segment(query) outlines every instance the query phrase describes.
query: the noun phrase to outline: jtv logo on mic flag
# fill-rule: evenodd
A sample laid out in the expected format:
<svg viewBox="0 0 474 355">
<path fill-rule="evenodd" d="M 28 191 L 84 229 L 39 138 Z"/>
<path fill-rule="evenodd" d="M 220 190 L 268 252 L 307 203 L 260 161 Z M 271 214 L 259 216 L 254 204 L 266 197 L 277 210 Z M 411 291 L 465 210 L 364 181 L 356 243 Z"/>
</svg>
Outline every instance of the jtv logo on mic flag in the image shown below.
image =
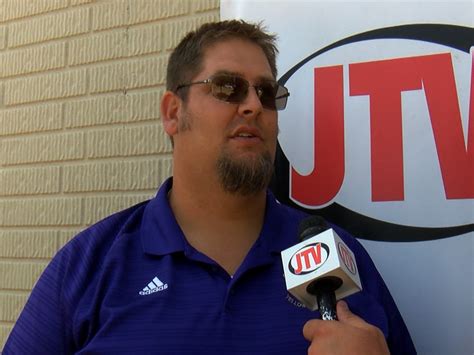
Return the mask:
<svg viewBox="0 0 474 355">
<path fill-rule="evenodd" d="M 318 242 L 307 245 L 305 245 L 294 254 L 291 258 L 288 267 L 290 272 L 296 275 L 303 275 L 314 271 L 321 267 L 328 259 L 330 250 L 326 244 Z"/>
<path fill-rule="evenodd" d="M 318 307 L 315 296 L 307 292 L 307 286 L 313 281 L 320 278 L 333 276 L 342 280 L 342 284 L 340 288 L 335 291 L 336 299 L 341 299 L 361 290 L 361 284 L 354 255 L 332 228 L 321 233 L 295 245 L 288 249 L 282 251 L 281 256 L 284 269 L 284 273 L 287 289 L 294 297 L 311 310 L 316 310 Z"/>
<path fill-rule="evenodd" d="M 454 25 L 414 24 L 376 29 L 345 38 L 315 52 L 297 64 L 280 78 L 280 82 L 289 88 L 291 96 L 286 110 L 280 113 L 280 135 L 273 188 L 279 200 L 321 215 L 342 226 L 360 238 L 393 241 L 421 241 L 463 234 L 474 230 L 473 218 L 474 202 L 474 53 L 474 29 Z"/>
</svg>

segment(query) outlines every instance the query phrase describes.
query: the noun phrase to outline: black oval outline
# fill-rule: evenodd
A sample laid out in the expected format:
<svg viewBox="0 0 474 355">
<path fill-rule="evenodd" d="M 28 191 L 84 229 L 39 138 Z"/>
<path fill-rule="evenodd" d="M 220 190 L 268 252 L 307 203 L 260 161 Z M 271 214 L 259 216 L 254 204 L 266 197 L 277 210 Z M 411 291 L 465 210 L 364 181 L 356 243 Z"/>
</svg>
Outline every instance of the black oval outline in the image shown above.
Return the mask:
<svg viewBox="0 0 474 355">
<path fill-rule="evenodd" d="M 317 270 L 323 266 L 329 258 L 330 252 L 330 250 L 328 246 L 324 243 L 320 242 L 315 242 L 317 243 L 311 243 L 304 246 L 297 250 L 290 258 L 288 264 L 288 268 L 291 273 L 297 276 L 300 276 L 308 274 L 313 272 Z M 293 265 L 292 267 L 291 262 L 294 256 L 300 251 L 310 246 L 316 245 L 320 244 L 322 248 L 326 250 L 327 254 L 326 260 L 319 266 L 313 270 L 305 272 L 302 272 L 298 274 L 297 275 L 294 271 Z"/>
<path fill-rule="evenodd" d="M 413 242 L 435 240 L 461 235 L 474 231 L 474 223 L 470 224 L 448 227 L 433 228 L 402 225 L 379 220 L 366 216 L 351 210 L 339 204 L 335 203 L 320 209 L 308 209 L 294 203 L 289 197 L 289 162 L 278 141 L 275 163 L 275 172 L 270 187 L 279 201 L 312 214 L 318 214 L 335 224 L 339 225 L 358 238 L 368 240 L 390 242 Z M 353 35 L 338 41 L 315 52 L 295 65 L 278 80 L 283 86 L 295 72 L 309 61 L 321 54 L 338 47 L 352 43 L 376 39 L 408 39 L 434 43 L 450 47 L 468 53 L 474 44 L 474 28 L 447 24 L 410 24 L 377 29 Z"/>
</svg>

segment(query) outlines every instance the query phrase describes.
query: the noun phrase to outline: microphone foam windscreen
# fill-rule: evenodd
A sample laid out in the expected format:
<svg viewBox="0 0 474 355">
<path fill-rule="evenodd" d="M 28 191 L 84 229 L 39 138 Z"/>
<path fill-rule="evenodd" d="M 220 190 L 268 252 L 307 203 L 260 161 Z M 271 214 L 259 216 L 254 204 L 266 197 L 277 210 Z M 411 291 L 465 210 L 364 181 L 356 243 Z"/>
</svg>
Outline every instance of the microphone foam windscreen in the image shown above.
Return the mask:
<svg viewBox="0 0 474 355">
<path fill-rule="evenodd" d="M 299 225 L 298 231 L 299 241 L 303 241 L 310 237 L 314 236 L 321 233 L 330 228 L 328 224 L 324 218 L 320 216 L 314 215 L 315 216 L 310 216 L 302 220 Z"/>
</svg>

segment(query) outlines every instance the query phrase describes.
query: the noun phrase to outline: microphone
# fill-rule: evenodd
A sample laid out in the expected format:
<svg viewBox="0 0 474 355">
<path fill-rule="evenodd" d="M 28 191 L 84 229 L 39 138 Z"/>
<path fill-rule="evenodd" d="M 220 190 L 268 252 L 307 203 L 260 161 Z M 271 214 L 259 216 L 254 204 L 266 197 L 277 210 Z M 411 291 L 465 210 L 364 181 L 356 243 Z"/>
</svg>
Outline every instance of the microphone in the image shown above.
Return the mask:
<svg viewBox="0 0 474 355">
<path fill-rule="evenodd" d="M 284 274 L 287 290 L 297 299 L 308 308 L 312 310 L 319 310 L 323 320 L 337 320 L 336 309 L 336 301 L 357 292 L 362 289 L 354 255 L 344 242 L 321 216 L 311 216 L 301 221 L 298 233 L 301 242 L 281 252 Z"/>
</svg>

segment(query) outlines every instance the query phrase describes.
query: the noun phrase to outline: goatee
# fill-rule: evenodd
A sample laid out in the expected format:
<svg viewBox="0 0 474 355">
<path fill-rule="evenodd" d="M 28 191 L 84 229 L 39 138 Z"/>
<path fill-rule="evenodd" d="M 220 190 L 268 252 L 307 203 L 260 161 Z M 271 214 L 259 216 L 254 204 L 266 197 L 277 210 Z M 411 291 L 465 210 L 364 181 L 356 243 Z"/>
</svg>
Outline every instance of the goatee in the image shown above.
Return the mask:
<svg viewBox="0 0 474 355">
<path fill-rule="evenodd" d="M 239 159 L 233 158 L 229 153 L 225 152 L 219 158 L 217 162 L 217 168 L 221 185 L 225 191 L 243 196 L 248 196 L 259 192 L 267 188 L 272 178 L 274 167 L 270 152 L 265 152 L 258 156 L 252 159 Z"/>
</svg>

